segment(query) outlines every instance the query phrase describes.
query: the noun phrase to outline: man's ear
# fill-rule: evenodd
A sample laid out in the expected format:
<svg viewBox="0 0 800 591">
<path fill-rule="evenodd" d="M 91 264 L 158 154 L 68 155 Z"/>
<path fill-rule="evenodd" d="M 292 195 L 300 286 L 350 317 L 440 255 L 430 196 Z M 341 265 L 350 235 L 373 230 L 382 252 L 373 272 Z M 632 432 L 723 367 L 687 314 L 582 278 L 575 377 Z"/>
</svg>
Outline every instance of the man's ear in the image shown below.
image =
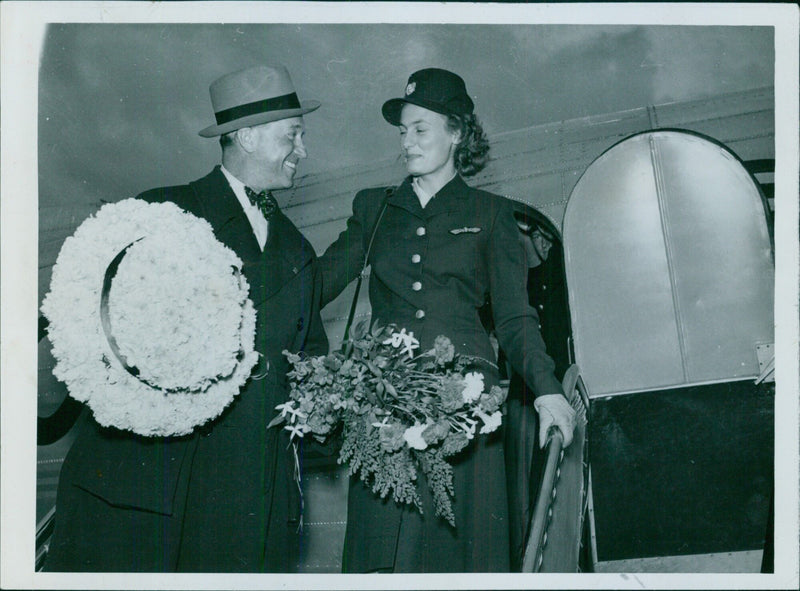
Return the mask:
<svg viewBox="0 0 800 591">
<path fill-rule="evenodd" d="M 234 136 L 235 140 L 245 152 L 251 152 L 255 149 L 256 135 L 252 127 L 244 127 L 237 130 L 236 131 Z"/>
</svg>

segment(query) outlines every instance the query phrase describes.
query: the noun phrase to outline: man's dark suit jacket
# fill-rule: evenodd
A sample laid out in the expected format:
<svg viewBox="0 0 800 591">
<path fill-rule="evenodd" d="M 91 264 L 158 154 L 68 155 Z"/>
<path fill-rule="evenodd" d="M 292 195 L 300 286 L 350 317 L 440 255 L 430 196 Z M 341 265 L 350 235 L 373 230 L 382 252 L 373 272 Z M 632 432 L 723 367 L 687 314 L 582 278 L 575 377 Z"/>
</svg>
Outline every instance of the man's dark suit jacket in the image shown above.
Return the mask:
<svg viewBox="0 0 800 591">
<path fill-rule="evenodd" d="M 65 460 L 60 477 L 54 538 L 45 568 L 51 571 L 127 571 L 284 572 L 292 570 L 296 559 L 297 497 L 292 495 L 294 463 L 285 430 L 267 427 L 277 405 L 287 399 L 286 363 L 282 350 L 327 354 L 327 341 L 319 314 L 321 286 L 313 248 L 281 211 L 270 219 L 268 241 L 262 254 L 244 212 L 218 166 L 209 175 L 187 185 L 154 189 L 138 196 L 149 202 L 169 201 L 211 223 L 216 237 L 240 256 L 257 315 L 256 350 L 264 356 L 252 375 L 268 371 L 264 379 L 251 379 L 221 416 L 188 436 L 176 438 L 147 438 L 101 426 L 89 418 Z"/>
</svg>

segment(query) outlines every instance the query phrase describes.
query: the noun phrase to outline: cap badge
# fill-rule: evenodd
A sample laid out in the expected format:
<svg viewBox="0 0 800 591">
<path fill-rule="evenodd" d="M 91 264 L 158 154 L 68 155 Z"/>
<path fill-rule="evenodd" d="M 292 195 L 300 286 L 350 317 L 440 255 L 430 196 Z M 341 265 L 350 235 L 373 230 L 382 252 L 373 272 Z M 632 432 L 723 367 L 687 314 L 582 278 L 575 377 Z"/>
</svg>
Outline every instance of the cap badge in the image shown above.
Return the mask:
<svg viewBox="0 0 800 591">
<path fill-rule="evenodd" d="M 416 82 L 412 82 L 408 84 L 406 88 L 405 93 L 406 96 L 411 95 L 414 91 L 416 87 Z"/>
</svg>

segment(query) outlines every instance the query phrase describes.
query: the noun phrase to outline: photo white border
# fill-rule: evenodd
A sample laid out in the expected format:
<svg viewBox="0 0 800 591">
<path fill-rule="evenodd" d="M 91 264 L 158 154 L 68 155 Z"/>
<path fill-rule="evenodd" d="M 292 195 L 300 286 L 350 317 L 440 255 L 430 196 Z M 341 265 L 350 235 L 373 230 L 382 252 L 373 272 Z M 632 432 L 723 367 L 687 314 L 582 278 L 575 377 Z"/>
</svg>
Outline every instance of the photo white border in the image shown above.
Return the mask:
<svg viewBox="0 0 800 591">
<path fill-rule="evenodd" d="M 792 4 L 491 4 L 491 10 L 480 4 L 412 3 L 379 3 L 262 2 L 264 10 L 254 10 L 254 2 L 5 2 L 0 2 L 1 115 L 0 250 L 0 432 L 2 436 L 0 494 L 0 588 L 201 589 L 323 588 L 328 589 L 497 588 L 520 589 L 559 588 L 609 588 L 798 589 L 798 348 L 798 118 L 798 8 Z M 776 461 L 775 574 L 667 574 L 494 575 L 290 575 L 82 574 L 34 573 L 36 447 L 30 431 L 36 417 L 37 295 L 38 244 L 37 129 L 37 89 L 39 56 L 47 22 L 126 23 L 232 22 L 261 23 L 268 11 L 274 22 L 321 23 L 449 23 L 540 24 L 741 25 L 774 27 L 775 35 L 776 256 Z"/>
</svg>

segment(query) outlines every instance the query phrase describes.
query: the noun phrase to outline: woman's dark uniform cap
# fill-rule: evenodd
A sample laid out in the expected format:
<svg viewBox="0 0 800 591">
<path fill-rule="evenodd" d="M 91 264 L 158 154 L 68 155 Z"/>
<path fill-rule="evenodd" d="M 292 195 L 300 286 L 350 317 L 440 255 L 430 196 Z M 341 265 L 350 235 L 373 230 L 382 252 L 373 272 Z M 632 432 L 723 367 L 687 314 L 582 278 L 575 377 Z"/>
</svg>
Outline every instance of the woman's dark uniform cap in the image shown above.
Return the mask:
<svg viewBox="0 0 800 591">
<path fill-rule="evenodd" d="M 418 70 L 409 77 L 403 97 L 388 100 L 382 107 L 382 114 L 389 123 L 395 126 L 399 126 L 402 109 L 405 104 L 410 103 L 444 115 L 468 115 L 473 113 L 474 103 L 467 93 L 463 79 L 455 73 L 443 69 L 433 68 Z"/>
</svg>

